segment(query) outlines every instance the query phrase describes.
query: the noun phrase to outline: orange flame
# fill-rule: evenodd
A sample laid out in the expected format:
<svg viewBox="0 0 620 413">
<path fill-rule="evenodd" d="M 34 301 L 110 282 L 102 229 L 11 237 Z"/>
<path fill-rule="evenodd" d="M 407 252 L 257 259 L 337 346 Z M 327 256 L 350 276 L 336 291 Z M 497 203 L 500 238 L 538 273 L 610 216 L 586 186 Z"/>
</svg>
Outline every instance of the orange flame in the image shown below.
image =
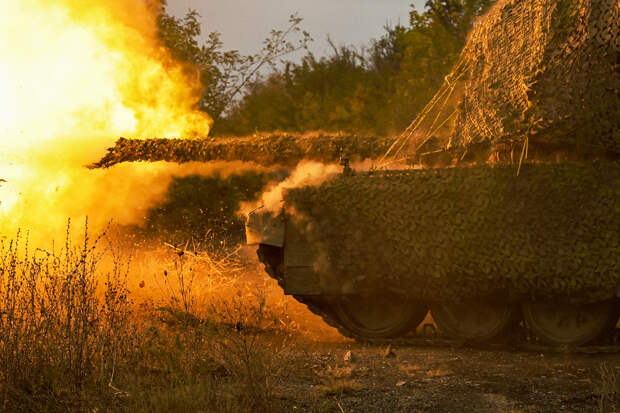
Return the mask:
<svg viewBox="0 0 620 413">
<path fill-rule="evenodd" d="M 195 69 L 174 60 L 158 39 L 156 22 L 159 3 L 152 0 L 21 0 L 0 2 L 0 26 L 4 32 L 0 39 L 0 180 L 0 216 L 0 236 L 23 226 L 41 231 L 61 229 L 68 217 L 78 218 L 88 214 L 96 226 L 113 219 L 122 224 L 138 221 L 148 204 L 165 192 L 167 166 L 162 165 L 128 165 L 106 171 L 87 171 L 81 167 L 99 157 L 119 136 L 140 137 L 207 136 L 212 122 L 208 115 L 194 108 L 201 93 L 201 86 Z"/>
</svg>

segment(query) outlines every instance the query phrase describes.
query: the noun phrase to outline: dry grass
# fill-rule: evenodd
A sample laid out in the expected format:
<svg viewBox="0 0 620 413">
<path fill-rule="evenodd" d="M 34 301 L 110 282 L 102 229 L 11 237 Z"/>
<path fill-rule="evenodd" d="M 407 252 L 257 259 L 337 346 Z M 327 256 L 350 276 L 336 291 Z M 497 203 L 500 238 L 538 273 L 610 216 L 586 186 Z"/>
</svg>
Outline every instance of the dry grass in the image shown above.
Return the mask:
<svg viewBox="0 0 620 413">
<path fill-rule="evenodd" d="M 321 394 L 325 397 L 334 397 L 332 396 L 340 397 L 352 395 L 364 389 L 363 385 L 355 380 L 341 379 L 331 379 L 321 386 L 320 389 Z"/>
<path fill-rule="evenodd" d="M 131 312 L 126 283 L 127 268 L 117 263 L 104 273 L 96 273 L 101 256 L 96 250 L 103 239 L 90 240 L 86 229 L 82 245 L 72 247 L 68 229 L 65 245 L 59 251 L 29 250 L 28 240 L 20 234 L 13 240 L 0 245 L 0 395 L 4 409 L 16 411 L 44 411 L 49 406 L 66 407 L 81 405 L 85 399 L 101 398 L 103 401 L 114 394 L 115 373 L 120 361 L 124 359 L 133 339 L 133 332 L 129 324 Z M 90 395 L 95 388 L 102 390 Z"/>
<path fill-rule="evenodd" d="M 162 293 L 149 300 L 132 301 L 137 296 L 129 290 L 130 260 L 104 235 L 91 240 L 86 227 L 80 246 L 72 246 L 68 227 L 65 243 L 59 250 L 30 249 L 27 238 L 21 235 L 0 245 L 0 410 L 15 412 L 98 411 L 183 412 L 270 411 L 273 396 L 272 391 L 286 364 L 281 358 L 287 356 L 295 331 L 277 309 L 268 304 L 262 291 L 236 288 L 230 281 L 239 271 L 233 257 L 175 250 L 165 273 L 159 275 L 158 288 Z M 226 298 L 219 293 L 227 288 Z"/>
<path fill-rule="evenodd" d="M 620 381 L 618 369 L 613 366 L 609 366 L 605 363 L 600 364 L 601 384 L 599 390 L 598 407 L 598 411 L 602 413 L 613 413 L 620 412 Z"/>
</svg>

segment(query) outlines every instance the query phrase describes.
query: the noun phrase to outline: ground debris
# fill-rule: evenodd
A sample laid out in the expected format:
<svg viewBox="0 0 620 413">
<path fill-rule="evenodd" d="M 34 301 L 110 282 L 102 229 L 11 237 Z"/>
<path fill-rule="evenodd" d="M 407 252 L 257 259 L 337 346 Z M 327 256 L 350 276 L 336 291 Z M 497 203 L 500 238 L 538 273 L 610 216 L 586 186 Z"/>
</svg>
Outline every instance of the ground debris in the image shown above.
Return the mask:
<svg viewBox="0 0 620 413">
<path fill-rule="evenodd" d="M 397 356 L 393 350 L 391 345 L 388 345 L 383 354 L 385 358 L 393 358 Z"/>
</svg>

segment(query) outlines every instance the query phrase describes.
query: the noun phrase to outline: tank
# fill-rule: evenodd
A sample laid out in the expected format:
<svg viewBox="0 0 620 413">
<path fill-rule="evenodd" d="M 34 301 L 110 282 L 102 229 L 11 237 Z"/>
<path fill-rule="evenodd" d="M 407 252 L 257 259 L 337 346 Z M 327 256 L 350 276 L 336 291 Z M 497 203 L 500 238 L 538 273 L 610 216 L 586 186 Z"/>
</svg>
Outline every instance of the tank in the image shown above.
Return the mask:
<svg viewBox="0 0 620 413">
<path fill-rule="evenodd" d="M 351 161 L 372 160 L 374 170 L 354 173 L 347 165 L 343 174 L 320 185 L 290 189 L 284 195 L 282 211 L 257 210 L 249 215 L 246 230 L 248 243 L 256 246 L 267 271 L 285 290 L 347 336 L 363 341 L 391 341 L 411 333 L 429 313 L 443 334 L 471 342 L 491 342 L 511 331 L 514 325 L 526 326 L 537 339 L 552 345 L 578 346 L 598 340 L 617 323 L 620 289 L 620 105 L 619 85 L 620 6 L 616 0 L 499 0 L 476 23 L 450 74 L 432 99 L 398 138 L 377 138 L 354 135 L 274 135 L 259 137 L 187 140 L 119 140 L 106 156 L 90 167 L 107 167 L 126 161 L 252 161 L 260 165 L 293 167 L 304 159 L 333 163 L 347 156 Z"/>
<path fill-rule="evenodd" d="M 543 342 L 554 345 L 582 345 L 593 341 L 616 325 L 620 290 L 620 162 L 572 162 L 557 164 L 527 164 L 517 177 L 513 166 L 503 165 L 370 172 L 342 175 L 319 186 L 291 189 L 285 195 L 282 211 L 253 211 L 247 222 L 247 242 L 258 246 L 258 254 L 268 273 L 280 283 L 286 293 L 294 296 L 346 336 L 363 341 L 401 337 L 415 329 L 430 311 L 437 326 L 445 335 L 468 341 L 481 342 L 497 339 L 522 319 Z"/>
<path fill-rule="evenodd" d="M 295 188 L 285 193 L 282 211 L 254 211 L 247 220 L 247 242 L 258 245 L 258 253 L 268 272 L 289 293 L 346 336 L 365 341 L 396 339 L 413 331 L 429 313 L 444 335 L 474 343 L 497 340 L 519 323 L 541 341 L 553 345 L 579 346 L 596 341 L 617 324 L 620 292 L 620 99 L 618 94 L 619 6 L 616 0 L 595 2 L 571 0 L 500 0 L 476 23 L 460 57 L 436 95 L 377 163 L 375 171 L 346 173 L 319 186 Z M 400 163 L 398 171 L 390 166 Z"/>
</svg>

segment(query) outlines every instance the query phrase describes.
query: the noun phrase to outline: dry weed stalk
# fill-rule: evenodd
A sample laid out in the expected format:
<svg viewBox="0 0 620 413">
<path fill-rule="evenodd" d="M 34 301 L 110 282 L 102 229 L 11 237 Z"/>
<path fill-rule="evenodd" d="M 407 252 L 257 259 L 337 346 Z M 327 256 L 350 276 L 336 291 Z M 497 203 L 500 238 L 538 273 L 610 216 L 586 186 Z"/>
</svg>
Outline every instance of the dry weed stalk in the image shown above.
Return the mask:
<svg viewBox="0 0 620 413">
<path fill-rule="evenodd" d="M 4 407 L 21 404 L 29 410 L 39 410 L 47 404 L 46 397 L 73 397 L 78 405 L 86 387 L 112 387 L 116 363 L 122 356 L 128 340 L 127 324 L 130 311 L 126 283 L 127 269 L 116 260 L 115 266 L 101 275 L 98 266 L 103 255 L 95 252 L 104 234 L 92 240 L 89 235 L 87 222 L 84 228 L 84 238 L 81 247 L 71 246 L 70 227 L 68 222 L 64 248 L 59 251 L 38 249 L 30 251 L 27 236 L 18 233 L 15 239 L 0 243 L 0 393 Z M 99 280 L 105 280 L 104 286 L 99 284 Z"/>
<path fill-rule="evenodd" d="M 267 411 L 273 394 L 274 380 L 281 376 L 286 364 L 280 360 L 291 343 L 292 333 L 268 305 L 263 291 L 257 290 L 256 292 L 247 294 L 238 293 L 228 300 L 213 300 L 209 307 L 209 315 L 211 330 L 209 345 L 210 354 L 240 383 L 243 403 L 254 410 Z"/>
<path fill-rule="evenodd" d="M 620 412 L 620 382 L 617 370 L 613 366 L 609 367 L 606 363 L 602 363 L 599 368 L 601 376 L 601 386 L 599 390 L 598 407 L 598 411 L 602 413 L 613 413 Z"/>
<path fill-rule="evenodd" d="M 0 243 L 0 411 L 126 411 L 269 411 L 273 397 L 273 383 L 285 364 L 277 362 L 290 341 L 292 331 L 279 312 L 267 302 L 263 292 L 242 293 L 235 281 L 242 265 L 229 253 L 212 254 L 175 250 L 162 290 L 167 294 L 161 307 L 146 304 L 136 307 L 132 301 L 127 286 L 130 262 L 121 246 L 117 249 L 109 237 L 90 238 L 86 224 L 82 243 L 73 247 L 68 224 L 65 243 L 57 250 L 30 249 L 27 236 L 19 233 L 15 239 Z M 230 298 L 224 298 L 232 290 L 239 291 Z"/>
<path fill-rule="evenodd" d="M 238 282 L 243 270 L 238 258 L 238 249 L 228 253 L 225 249 L 206 251 L 194 245 L 181 248 L 166 244 L 174 253 L 172 262 L 164 273 L 160 285 L 164 303 L 156 309 L 167 327 L 168 333 L 172 333 L 175 346 L 183 349 L 184 362 L 179 365 L 192 366 L 202 363 L 210 368 L 213 374 L 224 374 L 228 379 L 228 395 L 234 398 L 238 408 L 254 411 L 268 411 L 273 395 L 273 382 L 280 374 L 285 364 L 277 361 L 289 346 L 294 328 L 268 301 L 263 290 L 250 288 Z"/>
<path fill-rule="evenodd" d="M 170 309 L 183 311 L 190 314 L 197 313 L 198 309 L 197 294 L 212 295 L 233 284 L 243 269 L 237 258 L 239 248 L 231 250 L 224 248 L 215 251 L 211 249 L 207 250 L 203 249 L 201 243 L 191 240 L 183 248 L 167 243 L 163 244 L 175 253 L 171 267 L 172 274 L 166 269 L 163 274 L 163 287 L 159 287 L 168 301 L 167 305 Z M 196 272 L 200 273 L 199 292 L 195 290 Z"/>
</svg>

